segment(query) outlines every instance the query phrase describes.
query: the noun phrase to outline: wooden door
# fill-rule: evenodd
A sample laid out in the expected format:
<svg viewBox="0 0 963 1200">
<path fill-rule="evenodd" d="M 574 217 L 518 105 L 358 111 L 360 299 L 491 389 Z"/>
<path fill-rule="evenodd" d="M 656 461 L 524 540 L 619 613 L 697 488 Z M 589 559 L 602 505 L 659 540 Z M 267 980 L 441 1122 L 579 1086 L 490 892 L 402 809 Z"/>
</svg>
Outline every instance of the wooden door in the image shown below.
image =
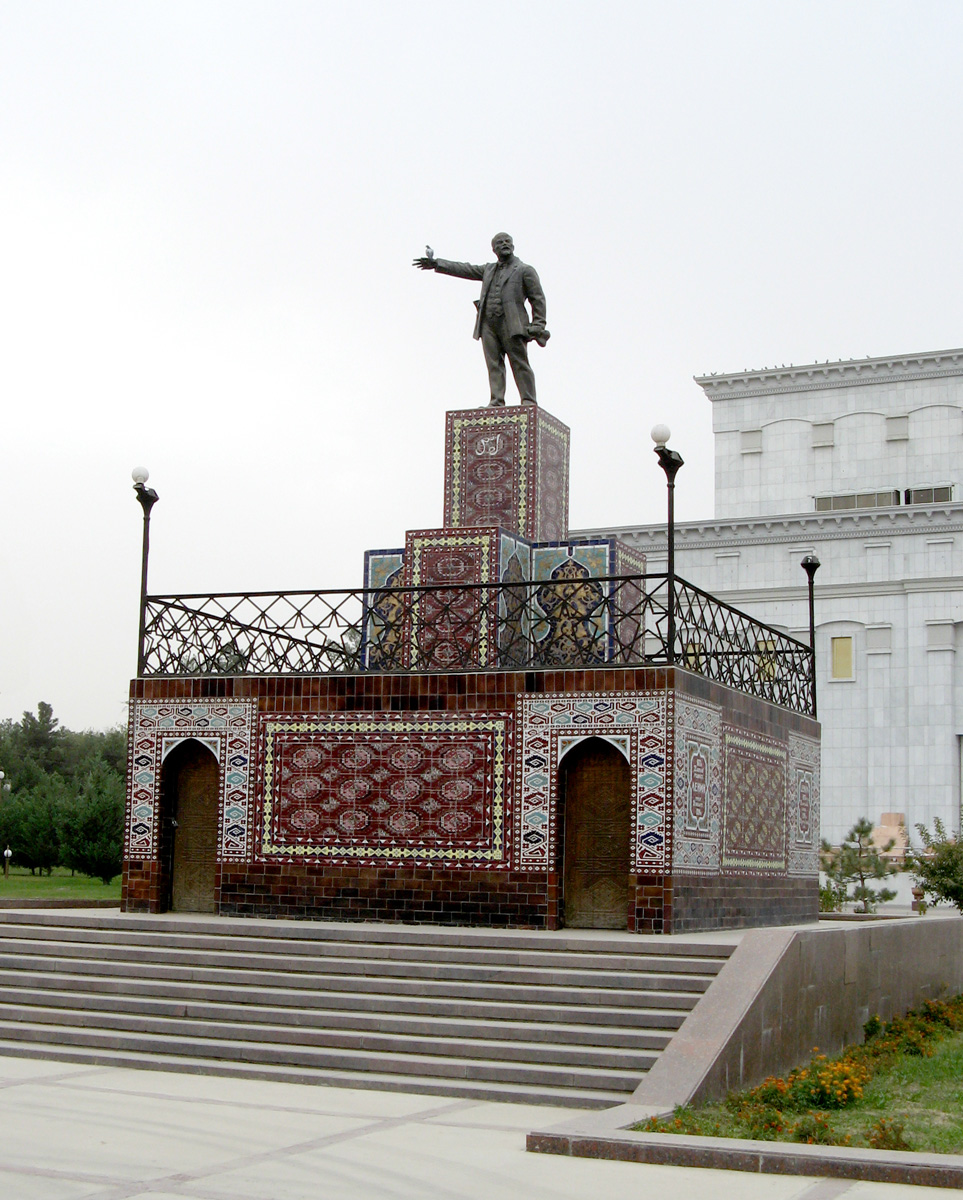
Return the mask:
<svg viewBox="0 0 963 1200">
<path fill-rule="evenodd" d="M 165 764 L 165 772 L 171 791 L 170 811 L 175 823 L 173 830 L 171 906 L 174 911 L 214 912 L 216 896 L 216 855 L 219 777 L 218 764 L 212 752 L 196 741 L 189 740 L 175 748 Z"/>
<path fill-rule="evenodd" d="M 564 807 L 564 849 L 563 888 L 565 923 L 568 927 L 626 929 L 628 920 L 628 878 L 630 863 L 630 816 L 631 793 L 629 764 L 617 749 L 601 739 L 591 738 L 573 748 L 562 761 L 560 786 Z"/>
</svg>

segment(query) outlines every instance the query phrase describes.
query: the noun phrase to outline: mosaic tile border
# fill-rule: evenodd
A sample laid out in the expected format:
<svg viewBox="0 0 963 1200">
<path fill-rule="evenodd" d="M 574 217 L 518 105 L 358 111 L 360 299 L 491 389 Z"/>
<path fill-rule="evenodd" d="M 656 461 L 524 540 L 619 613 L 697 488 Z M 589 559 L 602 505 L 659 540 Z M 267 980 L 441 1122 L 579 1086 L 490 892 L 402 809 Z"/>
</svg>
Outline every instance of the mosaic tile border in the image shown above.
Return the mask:
<svg viewBox="0 0 963 1200">
<path fill-rule="evenodd" d="M 788 750 L 786 741 L 728 725 L 723 725 L 723 817 L 721 866 L 724 873 L 786 873 L 787 795 L 787 768 Z M 773 793 L 767 795 L 754 790 L 751 796 L 739 790 L 743 782 L 741 765 L 736 771 L 736 762 L 752 762 L 759 770 L 781 772 L 781 780 Z M 768 848 L 755 839 L 752 851 L 738 844 L 743 840 L 738 823 L 744 819 L 757 825 L 763 823 L 780 827 L 778 857 L 774 838 Z"/>
<path fill-rule="evenodd" d="M 546 541 L 567 539 L 568 533 L 570 431 L 567 426 L 540 409 L 537 430 L 537 477 L 535 487 L 537 506 L 537 524 L 534 533 L 539 539 Z"/>
<path fill-rule="evenodd" d="M 672 702 L 671 693 L 656 690 L 643 692 L 550 693 L 517 697 L 516 775 L 519 792 L 513 839 L 517 866 L 523 870 L 555 871 L 557 860 L 558 769 L 561 756 L 576 742 L 595 735 L 616 744 L 630 761 L 632 784 L 632 832 L 633 860 L 628 869 L 637 873 L 662 871 L 666 868 L 668 779 L 667 774 L 669 725 Z"/>
<path fill-rule="evenodd" d="M 499 530 L 493 526 L 462 529 L 445 528 L 409 531 L 406 537 L 404 576 L 406 586 L 413 587 L 444 583 L 489 584 L 498 582 Z M 488 613 L 487 617 L 479 617 L 476 631 L 469 628 L 455 638 L 471 646 L 472 666 L 480 668 L 492 665 L 497 647 L 495 640 L 497 625 L 496 613 Z M 423 559 L 428 551 L 448 548 L 453 554 L 462 549 L 473 559 L 470 576 L 442 580 L 432 577 L 424 569 Z M 421 597 L 418 603 L 411 603 L 404 624 L 402 635 L 405 650 L 415 658 L 423 628 L 429 644 L 436 632 L 430 619 L 422 616 L 423 607 L 430 613 L 435 606 L 432 602 L 434 596 L 446 594 L 432 593 Z M 433 666 L 445 668 L 448 664 L 446 659 L 428 654 Z M 467 593 L 467 601 L 470 608 L 474 603 Z"/>
<path fill-rule="evenodd" d="M 787 867 L 789 875 L 811 877 L 818 874 L 820 837 L 820 742 L 797 734 L 790 734 L 788 742 L 787 795 L 787 828 L 788 842 Z"/>
<path fill-rule="evenodd" d="M 678 697 L 676 703 L 675 736 L 675 776 L 672 869 L 682 873 L 717 873 L 720 869 L 723 796 L 722 744 L 722 708 L 718 705 L 697 703 L 689 699 Z"/>
<path fill-rule="evenodd" d="M 256 701 L 238 701 L 182 704 L 131 701 L 128 732 L 129 760 L 124 859 L 129 860 L 157 859 L 160 812 L 160 782 L 162 763 L 174 745 L 192 737 L 210 748 L 219 762 L 218 861 L 246 861 L 249 855 L 254 764 L 253 753 Z"/>
<path fill-rule="evenodd" d="M 458 527 L 464 519 L 463 508 L 465 502 L 466 468 L 464 461 L 468 440 L 475 434 L 485 438 L 485 430 L 510 432 L 516 445 L 511 465 L 513 494 L 510 532 L 529 536 L 529 512 L 533 497 L 534 481 L 530 477 L 530 436 L 533 413 L 519 406 L 486 412 L 482 410 L 448 411 L 446 418 L 444 522 L 447 527 Z"/>
<path fill-rule="evenodd" d="M 513 716 L 510 712 L 460 713 L 419 712 L 391 713 L 354 712 L 296 716 L 282 713 L 260 714 L 258 744 L 260 802 L 257 817 L 258 836 L 257 861 L 294 862 L 315 861 L 343 865 L 354 863 L 380 864 L 393 862 L 415 865 L 497 869 L 510 867 L 507 837 L 510 826 L 512 769 L 511 746 Z M 476 847 L 427 845 L 417 839 L 398 839 L 390 844 L 372 844 L 363 837 L 334 844 L 275 844 L 271 839 L 275 785 L 276 738 L 285 734 L 323 735 L 336 740 L 347 735 L 402 737 L 409 734 L 414 743 L 425 734 L 447 734 L 455 744 L 469 734 L 485 734 L 490 740 L 490 844 Z"/>
</svg>

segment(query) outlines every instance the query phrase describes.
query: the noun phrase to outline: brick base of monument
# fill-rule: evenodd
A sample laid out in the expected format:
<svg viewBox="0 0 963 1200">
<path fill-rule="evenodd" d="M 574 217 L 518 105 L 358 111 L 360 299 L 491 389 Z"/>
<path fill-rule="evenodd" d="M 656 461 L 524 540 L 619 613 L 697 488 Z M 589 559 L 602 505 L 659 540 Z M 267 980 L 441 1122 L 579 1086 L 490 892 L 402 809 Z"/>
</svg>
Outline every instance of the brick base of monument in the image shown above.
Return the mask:
<svg viewBox="0 0 963 1200">
<path fill-rule="evenodd" d="M 164 912 L 171 898 L 171 836 L 179 816 L 176 779 L 165 774 L 169 754 L 191 738 L 215 758 L 219 783 L 216 868 L 209 908 L 222 915 L 554 929 L 567 925 L 562 883 L 568 822 L 567 779 L 581 761 L 569 751 L 594 738 L 627 761 L 631 786 L 624 930 L 642 933 L 665 933 L 811 922 L 818 916 L 819 726 L 805 717 L 678 668 L 631 667 L 549 672 L 480 672 L 312 677 L 162 678 L 134 681 L 129 742 L 132 748 L 122 907 L 129 912 Z"/>
<path fill-rule="evenodd" d="M 167 910 L 168 882 L 163 878 L 162 864 L 155 860 L 133 860 L 124 862 L 123 873 L 123 889 L 121 907 L 122 911 L 131 912 L 160 912 Z"/>
<path fill-rule="evenodd" d="M 268 864 L 247 867 L 221 867 L 217 902 L 219 915 L 350 921 L 369 921 L 550 929 L 557 927 L 557 886 L 552 877 L 516 871 L 451 870 L 405 866 L 377 867 L 327 865 L 323 867 Z"/>
<path fill-rule="evenodd" d="M 697 932 L 722 929 L 801 924 L 815 921 L 818 913 L 818 881 L 814 879 L 792 879 L 761 875 L 740 876 L 677 876 L 672 882 L 671 907 L 671 928 L 674 933 Z"/>
<path fill-rule="evenodd" d="M 564 926 L 558 876 L 522 872 L 427 870 L 411 867 L 300 867 L 273 865 L 218 869 L 218 911 L 219 915 L 342 921 L 367 921 L 555 930 Z M 679 933 L 756 926 L 795 924 L 810 921 L 817 901 L 815 881 L 775 879 L 765 876 L 714 878 L 635 876 L 630 877 L 630 899 L 626 931 L 642 933 Z M 129 905 L 127 911 L 147 911 L 145 904 Z"/>
</svg>

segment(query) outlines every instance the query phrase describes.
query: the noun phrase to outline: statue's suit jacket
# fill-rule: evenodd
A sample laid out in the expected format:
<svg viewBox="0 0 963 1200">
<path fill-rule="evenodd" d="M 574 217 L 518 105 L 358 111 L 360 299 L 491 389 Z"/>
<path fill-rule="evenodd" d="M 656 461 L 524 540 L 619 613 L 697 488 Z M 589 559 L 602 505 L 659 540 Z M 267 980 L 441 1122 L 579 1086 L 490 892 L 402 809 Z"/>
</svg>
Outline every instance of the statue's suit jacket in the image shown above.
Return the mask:
<svg viewBox="0 0 963 1200">
<path fill-rule="evenodd" d="M 502 286 L 502 303 L 509 336 L 530 339 L 529 328 L 544 329 L 546 318 L 546 301 L 535 269 L 513 256 L 505 268 Z M 481 295 L 477 303 L 478 311 L 473 337 L 480 339 L 488 293 L 498 262 L 481 265 L 438 259 L 434 261 L 436 273 L 482 281 Z M 531 305 L 531 319 L 525 306 L 526 299 Z"/>
</svg>

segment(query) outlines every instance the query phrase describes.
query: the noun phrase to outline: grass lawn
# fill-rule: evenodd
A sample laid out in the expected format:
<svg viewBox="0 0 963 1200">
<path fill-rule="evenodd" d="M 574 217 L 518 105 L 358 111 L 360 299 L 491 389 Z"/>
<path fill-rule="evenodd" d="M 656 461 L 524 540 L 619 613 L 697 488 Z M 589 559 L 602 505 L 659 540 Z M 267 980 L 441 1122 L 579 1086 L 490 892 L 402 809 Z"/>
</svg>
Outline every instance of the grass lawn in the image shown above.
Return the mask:
<svg viewBox="0 0 963 1200">
<path fill-rule="evenodd" d="M 0 899 L 77 899 L 116 900 L 119 905 L 120 898 L 121 876 L 116 876 L 109 885 L 104 885 L 100 880 L 79 874 L 72 875 L 68 869 L 55 868 L 50 876 L 43 874 L 31 875 L 28 869 L 11 867 L 8 875 L 5 879 L 0 871 Z"/>
<path fill-rule="evenodd" d="M 694 1109 L 683 1106 L 671 1116 L 634 1125 L 635 1130 L 836 1145 L 845 1145 L 935 1153 L 963 1154 L 963 996 L 941 1004 L 924 1004 L 920 1010 L 886 1024 L 870 1022 L 867 1041 L 830 1060 L 821 1055 L 783 1079 L 770 1078 L 753 1090 L 731 1094 L 725 1101 Z"/>
<path fill-rule="evenodd" d="M 938 1044 L 932 1057 L 904 1056 L 893 1068 L 878 1075 L 866 1086 L 863 1097 L 852 1106 L 831 1115 L 832 1125 L 843 1135 L 850 1134 L 853 1144 L 867 1144 L 863 1132 L 880 1120 L 899 1121 L 904 1124 L 904 1137 L 912 1149 L 918 1151 L 963 1154 L 963 1033 L 957 1033 Z"/>
</svg>

